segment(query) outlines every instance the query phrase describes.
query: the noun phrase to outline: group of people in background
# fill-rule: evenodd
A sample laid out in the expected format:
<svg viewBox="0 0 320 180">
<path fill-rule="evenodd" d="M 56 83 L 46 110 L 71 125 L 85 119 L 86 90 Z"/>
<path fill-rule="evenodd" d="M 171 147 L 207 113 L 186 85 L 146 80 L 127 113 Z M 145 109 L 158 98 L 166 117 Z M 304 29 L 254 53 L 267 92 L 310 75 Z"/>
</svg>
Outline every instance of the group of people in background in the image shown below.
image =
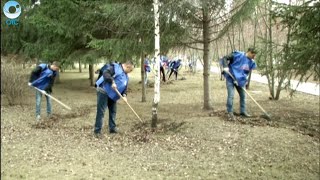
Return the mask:
<svg viewBox="0 0 320 180">
<path fill-rule="evenodd" d="M 175 80 L 179 79 L 178 78 L 178 73 L 182 66 L 182 61 L 181 59 L 177 59 L 171 60 L 166 56 L 162 56 L 164 55 L 160 56 L 160 76 L 162 81 L 165 82 L 166 82 L 166 80 L 170 80 L 172 74 L 176 75 L 175 76 Z M 148 78 L 148 72 L 149 74 L 152 70 L 150 64 L 152 63 L 154 66 L 155 62 L 155 58 L 151 59 L 153 60 L 151 62 L 146 55 L 144 61 L 145 79 L 145 84 L 147 84 Z M 166 76 L 168 76 L 169 73 L 169 75 L 168 79 L 166 79 Z M 165 69 L 167 69 L 167 72 L 165 72 Z"/>
<path fill-rule="evenodd" d="M 127 61 L 123 63 L 114 62 L 105 64 L 100 70 L 98 80 L 96 81 L 97 99 L 97 109 L 94 127 L 94 133 L 97 137 L 101 137 L 101 132 L 103 125 L 103 120 L 106 108 L 108 108 L 109 112 L 109 133 L 118 133 L 118 129 L 115 122 L 116 116 L 116 103 L 122 95 L 123 100 L 127 101 L 126 97 L 129 78 L 127 74 L 133 71 L 134 67 L 132 61 Z M 224 56 L 221 60 L 221 65 L 223 68 L 223 73 L 226 79 L 227 97 L 226 109 L 228 114 L 229 120 L 234 121 L 235 119 L 233 109 L 234 88 L 238 91 L 240 98 L 240 115 L 244 117 L 250 117 L 246 109 L 245 94 L 243 87 L 246 85 L 248 76 L 250 71 L 256 68 L 256 64 L 254 59 L 257 52 L 254 48 L 250 48 L 245 52 L 235 51 L 228 55 Z M 40 113 L 41 108 L 40 106 L 42 94 L 46 95 L 47 102 L 47 116 L 50 116 L 52 112 L 50 99 L 47 95 L 52 93 L 52 88 L 59 69 L 59 62 L 54 62 L 51 64 L 40 64 L 32 71 L 28 85 L 37 89 L 36 94 L 36 120 L 40 121 L 41 118 Z M 166 80 L 165 76 L 169 73 L 169 80 L 173 72 L 177 81 L 178 71 L 182 67 L 181 60 L 182 59 L 170 60 L 165 56 L 161 56 L 160 69 L 162 75 L 162 79 L 165 83 Z M 150 60 L 145 55 L 144 67 L 146 74 L 146 78 L 145 83 L 147 80 L 147 74 L 152 71 L 150 64 Z M 164 68 L 168 68 L 167 73 L 166 74 Z"/>
</svg>

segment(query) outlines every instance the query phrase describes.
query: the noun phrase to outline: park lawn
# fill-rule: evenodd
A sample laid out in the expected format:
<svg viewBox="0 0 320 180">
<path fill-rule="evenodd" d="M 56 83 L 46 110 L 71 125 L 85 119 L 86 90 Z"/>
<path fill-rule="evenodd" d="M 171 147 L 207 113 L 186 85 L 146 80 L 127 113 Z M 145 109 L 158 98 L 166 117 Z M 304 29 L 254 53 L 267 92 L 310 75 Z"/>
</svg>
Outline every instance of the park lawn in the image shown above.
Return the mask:
<svg viewBox="0 0 320 180">
<path fill-rule="evenodd" d="M 40 124 L 35 125 L 35 102 L 34 91 L 30 89 L 29 96 L 25 98 L 23 106 L 8 106 L 3 100 L 1 108 L 1 179 L 140 179 L 319 179 L 319 97 L 298 93 L 292 98 L 288 97 L 284 91 L 279 101 L 268 101 L 268 91 L 266 85 L 253 82 L 249 91 L 256 99 L 272 116 L 271 123 L 259 117 L 263 113 L 247 96 L 247 109 L 255 117 L 248 119 L 237 118 L 237 122 L 226 121 L 225 106 L 226 95 L 225 82 L 219 80 L 219 75 L 211 74 L 211 97 L 214 110 L 203 110 L 203 90 L 202 73 L 191 74 L 182 69 L 182 75 L 186 80 L 171 81 L 161 84 L 161 100 L 158 111 L 158 127 L 155 131 L 150 128 L 153 87 L 148 87 L 147 92 L 147 102 L 141 102 L 141 95 L 140 72 L 137 68 L 130 76 L 128 101 L 134 109 L 146 123 L 142 124 L 121 100 L 118 104 L 117 123 L 121 133 L 114 135 L 109 135 L 105 127 L 104 139 L 95 139 L 92 134 L 96 108 L 96 97 L 95 88 L 89 87 L 88 72 L 80 73 L 71 70 L 61 74 L 61 83 L 55 85 L 52 95 L 73 108 L 69 111 L 53 101 L 54 116 Z M 235 111 L 238 111 L 238 95 L 236 94 L 234 103 Z M 42 100 L 42 115 L 45 111 L 45 101 Z"/>
</svg>

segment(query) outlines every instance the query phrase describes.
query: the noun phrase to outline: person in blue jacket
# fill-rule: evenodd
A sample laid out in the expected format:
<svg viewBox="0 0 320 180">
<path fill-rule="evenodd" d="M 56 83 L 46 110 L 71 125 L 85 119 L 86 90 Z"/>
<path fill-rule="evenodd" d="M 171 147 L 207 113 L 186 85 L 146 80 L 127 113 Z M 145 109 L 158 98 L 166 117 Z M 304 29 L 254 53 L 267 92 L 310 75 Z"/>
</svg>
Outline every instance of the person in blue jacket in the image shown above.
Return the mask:
<svg viewBox="0 0 320 180">
<path fill-rule="evenodd" d="M 95 123 L 94 128 L 94 133 L 97 137 L 101 137 L 101 130 L 102 130 L 104 114 L 107 107 L 109 110 L 109 133 L 118 133 L 118 129 L 117 129 L 115 121 L 116 115 L 116 103 L 120 98 L 116 91 L 117 89 L 123 97 L 126 102 L 127 100 L 126 98 L 127 94 L 127 90 L 129 78 L 127 74 L 131 72 L 134 68 L 132 61 L 128 61 L 122 64 L 120 63 L 113 63 L 109 64 L 108 68 L 104 71 L 102 76 L 98 79 L 96 83 L 97 87 L 97 110 Z"/>
<path fill-rule="evenodd" d="M 56 62 L 56 61 L 51 64 L 40 64 L 32 71 L 28 84 L 30 86 L 36 87 L 41 90 L 46 92 L 47 94 L 51 94 L 52 93 L 52 89 L 54 82 L 56 76 L 57 76 L 59 68 L 59 62 Z M 41 120 L 40 111 L 41 111 L 41 107 L 42 93 L 44 93 L 45 92 L 39 92 L 37 89 L 36 94 L 36 120 L 39 121 Z M 47 117 L 50 117 L 52 110 L 51 105 L 51 101 L 50 97 L 46 96 L 47 108 Z"/>
<path fill-rule="evenodd" d="M 240 97 L 240 115 L 244 117 L 250 117 L 246 110 L 245 93 L 243 89 L 247 82 L 247 78 L 250 71 L 256 68 L 256 64 L 254 60 L 255 56 L 257 52 L 254 48 L 248 48 L 247 52 L 235 51 L 233 52 L 229 55 L 223 57 L 223 63 L 222 61 L 223 69 L 223 73 L 226 79 L 227 92 L 228 94 L 227 100 L 227 104 L 226 104 L 229 120 L 235 120 L 235 118 L 233 112 L 234 87 L 236 87 L 236 91 L 237 90 Z M 232 74 L 236 81 L 233 80 L 227 72 L 228 72 Z"/>
<path fill-rule="evenodd" d="M 177 59 L 179 60 L 173 62 L 171 66 L 171 72 L 170 72 L 168 80 L 169 80 L 173 72 L 175 75 L 175 80 L 177 80 L 178 73 L 179 69 L 181 66 L 181 59 Z"/>
<path fill-rule="evenodd" d="M 103 74 L 103 73 L 108 67 L 111 63 L 117 63 L 117 61 L 111 61 L 113 60 L 110 61 L 106 63 L 99 69 L 96 69 L 98 70 L 94 73 L 98 74 L 98 76 L 96 80 L 97 82 Z M 95 85 L 95 89 L 97 87 L 96 83 Z"/>
<path fill-rule="evenodd" d="M 168 63 L 168 67 L 166 75 L 168 75 L 171 71 L 172 68 L 175 61 L 176 60 L 169 60 Z"/>
<path fill-rule="evenodd" d="M 144 63 L 144 73 L 145 71 L 144 83 L 147 84 L 148 82 L 148 74 L 151 70 L 150 63 L 148 58 L 146 54 L 145 56 Z"/>
</svg>

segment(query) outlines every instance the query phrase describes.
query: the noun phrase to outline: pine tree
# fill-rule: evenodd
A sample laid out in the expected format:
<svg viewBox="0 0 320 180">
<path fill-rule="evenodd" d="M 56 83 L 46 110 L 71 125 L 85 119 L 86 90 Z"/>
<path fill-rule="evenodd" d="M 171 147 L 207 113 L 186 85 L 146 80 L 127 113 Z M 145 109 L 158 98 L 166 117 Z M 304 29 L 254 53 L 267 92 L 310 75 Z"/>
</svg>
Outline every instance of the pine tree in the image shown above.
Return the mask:
<svg viewBox="0 0 320 180">
<path fill-rule="evenodd" d="M 182 40 L 179 41 L 180 44 L 196 50 L 203 51 L 203 92 L 204 96 L 203 103 L 204 101 L 203 108 L 209 110 L 213 108 L 211 101 L 210 82 L 210 74 L 211 64 L 210 57 L 212 57 L 211 52 L 211 43 L 221 38 L 229 29 L 233 25 L 240 22 L 249 16 L 253 11 L 255 6 L 260 0 L 246 0 L 239 2 L 234 0 L 234 7 L 230 10 L 226 10 L 226 1 L 222 0 L 215 1 L 207 0 L 185 0 L 181 1 L 177 0 L 175 1 L 170 1 L 172 5 L 172 11 L 175 12 L 174 16 L 180 24 L 188 30 L 186 37 Z"/>
</svg>

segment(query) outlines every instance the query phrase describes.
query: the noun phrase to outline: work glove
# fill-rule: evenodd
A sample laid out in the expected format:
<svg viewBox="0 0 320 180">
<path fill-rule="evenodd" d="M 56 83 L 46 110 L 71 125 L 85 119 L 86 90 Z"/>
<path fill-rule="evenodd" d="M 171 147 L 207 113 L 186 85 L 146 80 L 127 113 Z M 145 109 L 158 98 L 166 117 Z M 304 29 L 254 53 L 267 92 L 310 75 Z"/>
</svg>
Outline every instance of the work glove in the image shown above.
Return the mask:
<svg viewBox="0 0 320 180">
<path fill-rule="evenodd" d="M 234 81 L 233 82 L 235 86 L 239 86 L 237 81 L 236 80 Z"/>
<path fill-rule="evenodd" d="M 30 86 L 31 88 L 32 84 L 31 82 L 30 82 L 28 82 L 28 86 Z"/>
<path fill-rule="evenodd" d="M 116 90 L 117 88 L 117 84 L 116 86 L 115 82 L 112 82 L 112 83 L 111 87 Z"/>
<path fill-rule="evenodd" d="M 49 86 L 45 88 L 45 92 L 49 94 L 53 93 L 52 92 L 52 87 Z"/>
<path fill-rule="evenodd" d="M 42 90 L 39 89 L 39 90 L 42 94 L 46 94 L 46 91 Z"/>
<path fill-rule="evenodd" d="M 123 96 L 123 99 L 126 103 L 127 101 L 127 97 L 125 96 Z"/>
<path fill-rule="evenodd" d="M 229 68 L 228 67 L 224 67 L 226 68 L 223 68 L 223 71 L 229 72 Z"/>
</svg>

